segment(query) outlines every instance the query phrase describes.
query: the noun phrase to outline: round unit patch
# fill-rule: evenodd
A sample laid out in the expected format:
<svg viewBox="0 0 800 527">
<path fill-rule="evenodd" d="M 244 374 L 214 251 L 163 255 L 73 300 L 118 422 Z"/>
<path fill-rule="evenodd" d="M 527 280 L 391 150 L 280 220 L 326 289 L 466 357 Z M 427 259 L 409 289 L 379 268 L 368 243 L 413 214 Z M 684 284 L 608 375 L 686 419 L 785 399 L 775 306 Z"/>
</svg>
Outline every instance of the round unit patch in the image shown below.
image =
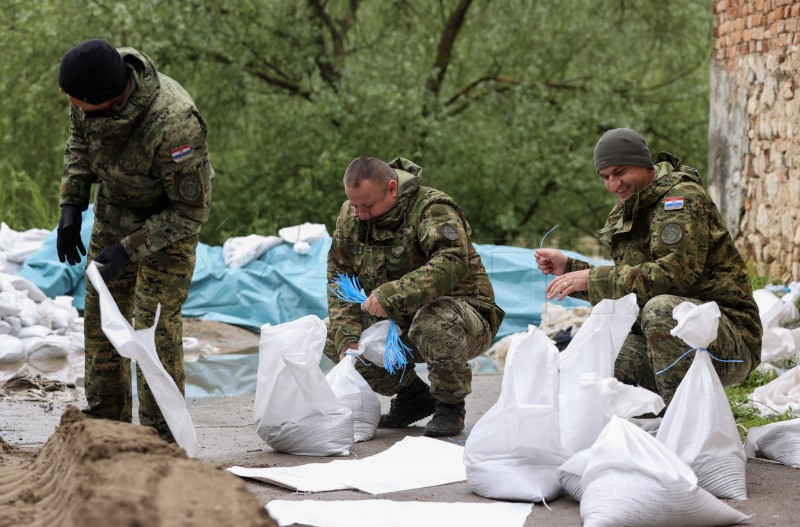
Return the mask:
<svg viewBox="0 0 800 527">
<path fill-rule="evenodd" d="M 440 232 L 443 237 L 451 241 L 456 241 L 459 237 L 459 233 L 457 229 L 453 225 L 446 223 L 440 227 Z"/>
<path fill-rule="evenodd" d="M 183 199 L 189 202 L 195 202 L 200 198 L 201 192 L 201 185 L 197 178 L 189 177 L 184 177 L 180 182 L 178 190 Z"/>
<path fill-rule="evenodd" d="M 683 235 L 683 228 L 679 224 L 675 223 L 669 223 L 662 229 L 661 234 L 661 238 L 664 243 L 669 245 L 674 244 L 678 242 L 682 239 Z"/>
</svg>

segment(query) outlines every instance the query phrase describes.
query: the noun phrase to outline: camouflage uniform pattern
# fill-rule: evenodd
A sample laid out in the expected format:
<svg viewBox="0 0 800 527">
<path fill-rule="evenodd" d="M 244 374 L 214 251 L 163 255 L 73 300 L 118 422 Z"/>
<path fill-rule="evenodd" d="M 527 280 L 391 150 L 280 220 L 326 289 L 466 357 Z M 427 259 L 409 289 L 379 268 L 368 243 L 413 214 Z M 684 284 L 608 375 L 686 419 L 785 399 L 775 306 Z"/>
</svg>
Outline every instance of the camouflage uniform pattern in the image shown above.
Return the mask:
<svg viewBox="0 0 800 527">
<path fill-rule="evenodd" d="M 211 188 L 214 172 L 210 164 L 206 140 L 206 126 L 188 93 L 175 81 L 157 72 L 154 63 L 144 54 L 130 47 L 120 50 L 136 88 L 122 109 L 117 113 L 85 112 L 73 107 L 70 112 L 70 135 L 65 153 L 61 190 L 61 203 L 88 208 L 91 184 L 97 183 L 94 206 L 95 218 L 88 256 L 89 261 L 105 247 L 121 242 L 132 262 L 108 286 L 123 315 L 134 320 L 134 328 L 152 327 L 157 304 L 163 308 L 156 332 L 156 347 L 162 363 L 183 393 L 184 384 L 181 307 L 186 299 L 193 271 L 200 228 L 207 221 L 211 202 Z M 131 421 L 131 393 L 130 362 L 118 355 L 101 330 L 97 293 L 87 280 L 85 313 L 86 391 L 89 415 L 123 421 Z M 155 426 L 163 437 L 171 439 L 168 428 L 141 373 L 137 368 L 140 424 Z M 190 156 L 174 157 L 173 151 L 188 146 L 191 150 Z"/>
<path fill-rule="evenodd" d="M 374 293 L 389 316 L 403 332 L 403 341 L 414 350 L 414 361 L 428 363 L 431 392 L 437 399 L 450 404 L 460 402 L 471 390 L 471 372 L 466 361 L 486 350 L 499 329 L 504 313 L 495 303 L 493 288 L 480 258 L 471 241 L 471 229 L 460 207 L 446 194 L 420 184 L 422 168 L 407 160 L 399 158 L 389 163 L 398 175 L 399 195 L 394 207 L 379 217 L 365 222 L 358 219 L 347 201 L 342 205 L 328 258 L 328 279 L 332 280 L 339 272 L 357 276 L 368 295 Z M 341 301 L 329 293 L 330 330 L 325 354 L 338 363 L 338 352 L 345 344 L 358 341 L 362 330 L 378 320 L 363 313 L 358 305 Z M 413 382 L 415 374 L 411 367 L 402 375 L 391 376 L 381 367 L 360 365 L 359 370 L 376 392 L 389 396 Z"/>
<path fill-rule="evenodd" d="M 679 159 L 664 151 L 657 156 L 654 182 L 637 195 L 617 204 L 609 215 L 606 225 L 600 232 L 603 239 L 610 244 L 615 265 L 592 267 L 589 276 L 589 291 L 574 295 L 595 304 L 604 298 L 617 299 L 633 292 L 642 311 L 617 360 L 614 376 L 625 382 L 638 383 L 657 392 L 668 402 L 692 361 L 685 359 L 657 378 L 653 373 L 669 366 L 689 347 L 668 333 L 676 325 L 671 310 L 684 299 L 698 303 L 717 302 L 722 313 L 718 338 L 711 346 L 712 353 L 720 359 L 740 359 L 743 363 L 724 363 L 712 361 L 724 384 L 732 384 L 742 379 L 760 363 L 762 327 L 743 260 L 734 246 L 720 213 L 700 184 L 700 177 L 695 169 L 681 164 Z M 566 272 L 589 268 L 586 263 L 569 258 Z M 683 207 L 671 208 L 665 205 L 666 198 L 683 198 Z"/>
</svg>

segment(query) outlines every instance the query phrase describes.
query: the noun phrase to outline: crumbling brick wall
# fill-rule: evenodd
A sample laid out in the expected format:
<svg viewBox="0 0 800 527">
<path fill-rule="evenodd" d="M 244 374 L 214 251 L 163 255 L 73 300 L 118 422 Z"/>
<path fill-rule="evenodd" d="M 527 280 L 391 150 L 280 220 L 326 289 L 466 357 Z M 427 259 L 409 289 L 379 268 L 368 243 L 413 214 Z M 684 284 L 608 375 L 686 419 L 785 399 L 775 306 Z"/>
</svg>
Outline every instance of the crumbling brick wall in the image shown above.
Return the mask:
<svg viewBox="0 0 800 527">
<path fill-rule="evenodd" d="M 795 97 L 800 81 L 800 2 L 789 0 L 715 0 L 712 5 L 716 18 L 710 80 L 709 165 L 709 190 L 724 215 L 737 247 L 745 259 L 753 263 L 757 273 L 774 281 L 800 280 L 800 122 L 800 96 Z"/>
</svg>

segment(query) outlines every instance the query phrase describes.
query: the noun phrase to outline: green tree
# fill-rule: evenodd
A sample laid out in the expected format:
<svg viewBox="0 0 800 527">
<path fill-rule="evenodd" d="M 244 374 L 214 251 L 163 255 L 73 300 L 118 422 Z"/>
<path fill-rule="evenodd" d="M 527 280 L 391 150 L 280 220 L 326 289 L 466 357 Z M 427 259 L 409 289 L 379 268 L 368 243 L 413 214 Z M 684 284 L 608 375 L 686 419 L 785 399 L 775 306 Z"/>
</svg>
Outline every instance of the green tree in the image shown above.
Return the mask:
<svg viewBox="0 0 800 527">
<path fill-rule="evenodd" d="M 708 4 L 690 1 L 576 0 L 545 2 L 530 0 L 303 0 L 244 0 L 227 4 L 211 0 L 169 3 L 146 1 L 136 4 L 95 0 L 76 15 L 53 0 L 35 4 L 11 0 L 19 22 L 0 38 L 5 50 L 19 40 L 21 26 L 29 33 L 29 51 L 0 66 L 4 77 L 36 69 L 40 100 L 34 111 L 33 96 L 6 87 L 0 102 L 0 122 L 4 123 L 3 160 L 32 176 L 56 205 L 60 154 L 66 137 L 65 102 L 58 95 L 54 80 L 61 53 L 82 39 L 99 35 L 118 45 L 133 45 L 153 57 L 162 71 L 180 81 L 192 93 L 209 124 L 212 158 L 217 174 L 213 215 L 202 236 L 204 242 L 219 244 L 229 236 L 273 232 L 281 226 L 309 221 L 333 224 L 344 196 L 340 179 L 349 160 L 359 155 L 412 158 L 425 168 L 423 182 L 452 194 L 465 208 L 478 241 L 530 245 L 556 222 L 562 247 L 581 236 L 593 236 L 613 203 L 593 170 L 592 146 L 607 128 L 629 125 L 645 134 L 654 150 L 668 149 L 704 172 L 708 114 L 708 63 L 713 18 Z M 47 155 L 19 152 L 18 145 L 39 137 Z M 5 127 L 11 115 L 29 127 Z M 33 39 L 44 32 L 47 41 Z"/>
</svg>

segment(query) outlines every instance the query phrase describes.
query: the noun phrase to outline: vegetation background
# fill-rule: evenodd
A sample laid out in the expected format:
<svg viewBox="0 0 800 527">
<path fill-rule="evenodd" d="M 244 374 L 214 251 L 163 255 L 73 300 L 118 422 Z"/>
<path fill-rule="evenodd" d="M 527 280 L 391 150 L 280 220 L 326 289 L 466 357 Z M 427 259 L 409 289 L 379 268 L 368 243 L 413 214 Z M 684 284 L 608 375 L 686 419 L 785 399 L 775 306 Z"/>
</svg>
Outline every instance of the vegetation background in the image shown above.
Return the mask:
<svg viewBox="0 0 800 527">
<path fill-rule="evenodd" d="M 136 0 L 4 0 L 0 19 L 0 219 L 16 230 L 57 225 L 62 154 L 68 134 L 68 103 L 56 84 L 60 58 L 70 47 L 89 38 L 102 37 L 117 46 L 134 46 L 152 57 L 161 71 L 179 81 L 194 97 L 210 128 L 209 142 L 216 174 L 212 216 L 200 239 L 215 246 L 232 236 L 275 233 L 279 227 L 306 222 L 324 223 L 332 230 L 344 194 L 340 178 L 352 157 L 410 158 L 425 168 L 424 183 L 448 192 L 465 208 L 477 242 L 532 246 L 556 223 L 561 227 L 547 239 L 565 248 L 586 251 L 616 199 L 604 190 L 591 162 L 594 143 L 607 128 L 634 127 L 647 138 L 653 153 L 667 149 L 705 175 L 707 164 L 709 73 L 713 25 L 710 1 L 689 0 L 389 0 Z M 755 372 L 748 380 L 727 390 L 741 430 L 789 415 L 764 419 L 745 404 L 753 388 L 771 379 Z"/>
<path fill-rule="evenodd" d="M 668 149 L 705 174 L 707 165 L 708 77 L 713 25 L 710 2 L 643 0 L 245 0 L 128 1 L 96 0 L 4 0 L 0 16 L 0 179 L 0 218 L 16 230 L 55 226 L 59 216 L 58 195 L 64 145 L 68 136 L 66 99 L 58 92 L 57 73 L 62 54 L 80 41 L 99 36 L 118 46 L 134 46 L 152 57 L 161 71 L 181 82 L 194 97 L 210 128 L 209 142 L 216 173 L 213 213 L 201 241 L 217 246 L 233 235 L 273 234 L 281 227 L 308 221 L 333 226 L 342 200 L 341 175 L 352 157 L 410 158 L 425 168 L 423 182 L 451 194 L 466 210 L 478 242 L 531 246 L 554 224 L 562 226 L 550 238 L 564 248 L 575 248 L 571 241 L 593 237 L 615 201 L 604 189 L 592 166 L 593 145 L 607 128 L 634 127 L 647 138 L 654 153 Z"/>
</svg>

